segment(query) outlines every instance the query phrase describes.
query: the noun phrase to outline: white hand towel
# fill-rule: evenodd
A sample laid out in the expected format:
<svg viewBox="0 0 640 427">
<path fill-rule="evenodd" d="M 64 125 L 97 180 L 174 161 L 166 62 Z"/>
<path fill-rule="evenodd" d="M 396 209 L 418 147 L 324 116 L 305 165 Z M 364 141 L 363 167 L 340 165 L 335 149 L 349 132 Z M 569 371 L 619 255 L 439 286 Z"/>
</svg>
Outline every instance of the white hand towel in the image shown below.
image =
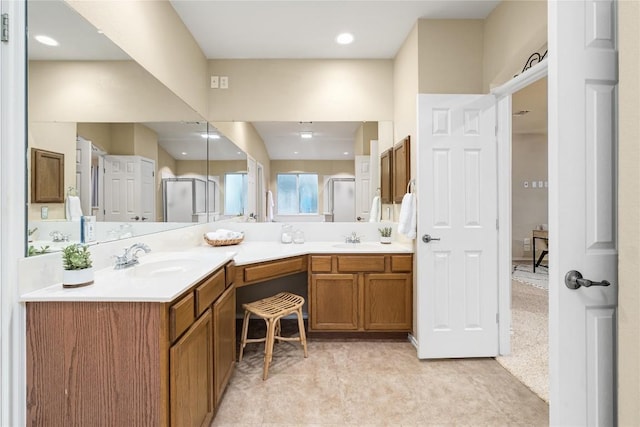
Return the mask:
<svg viewBox="0 0 640 427">
<path fill-rule="evenodd" d="M 376 195 L 373 199 L 372 204 L 370 211 L 369 223 L 370 222 L 380 222 L 381 220 L 381 204 L 380 197 Z"/>
<path fill-rule="evenodd" d="M 411 239 L 415 239 L 416 235 L 416 201 L 413 193 L 406 193 L 402 200 L 398 228 L 398 232 L 405 235 Z"/>
<path fill-rule="evenodd" d="M 78 196 L 67 196 L 66 205 L 66 219 L 72 221 L 79 221 L 83 215 L 80 200 Z"/>
<path fill-rule="evenodd" d="M 274 203 L 273 194 L 271 190 L 267 191 L 267 212 L 268 210 L 267 217 L 267 221 L 271 223 L 274 219 Z"/>
</svg>

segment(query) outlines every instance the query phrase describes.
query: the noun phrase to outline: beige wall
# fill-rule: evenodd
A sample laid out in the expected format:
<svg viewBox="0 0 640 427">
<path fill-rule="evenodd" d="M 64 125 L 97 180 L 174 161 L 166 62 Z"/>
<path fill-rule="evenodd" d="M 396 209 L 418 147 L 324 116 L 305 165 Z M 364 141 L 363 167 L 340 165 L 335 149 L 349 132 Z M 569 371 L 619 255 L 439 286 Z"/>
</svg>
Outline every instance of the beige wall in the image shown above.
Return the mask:
<svg viewBox="0 0 640 427">
<path fill-rule="evenodd" d="M 64 154 L 64 192 L 66 198 L 67 188 L 76 186 L 75 164 L 76 154 L 76 123 L 64 123 L 30 122 L 28 132 L 28 146 L 31 148 L 41 148 L 46 150 Z M 41 220 L 41 214 L 40 210 L 43 205 L 49 207 L 48 219 L 65 219 L 65 203 L 47 203 L 45 204 L 29 203 L 28 216 L 28 220 Z M 29 164 L 27 173 L 28 185 L 28 200 L 31 201 L 31 194 L 30 190 L 31 182 L 31 168 L 30 164 L 31 152 L 29 152 L 28 159 Z"/>
<path fill-rule="evenodd" d="M 378 140 L 378 122 L 365 122 L 357 130 L 354 142 L 354 149 L 353 151 L 354 155 L 369 155 L 371 150 L 370 149 L 370 140 Z"/>
<path fill-rule="evenodd" d="M 418 21 L 419 71 L 419 93 L 454 93 L 467 94 L 482 93 L 483 35 L 483 20 L 426 20 Z"/>
<path fill-rule="evenodd" d="M 640 161 L 640 85 L 640 3 L 636 1 L 619 1 L 619 8 L 619 172 L 619 276 L 619 300 L 618 397 L 618 422 L 620 426 L 640 426 L 640 345 L 640 252 L 640 173 L 638 168 Z"/>
<path fill-rule="evenodd" d="M 251 123 L 245 122 L 214 122 L 212 124 L 238 147 L 247 154 L 263 165 L 263 169 L 266 181 L 265 186 L 267 191 L 269 185 L 268 178 L 270 175 L 270 159 L 263 141 Z"/>
<path fill-rule="evenodd" d="M 532 230 L 543 224 L 548 224 L 548 188 L 533 188 L 530 181 L 547 181 L 547 161 L 547 134 L 514 134 L 512 138 L 512 257 L 516 259 L 530 259 L 532 252 L 523 250 L 523 238 L 531 238 Z M 529 188 L 524 188 L 523 181 L 529 181 Z M 540 241 L 536 241 L 537 249 L 541 249 Z"/>
<path fill-rule="evenodd" d="M 209 60 L 209 75 L 229 76 L 229 89 L 209 89 L 209 121 L 367 121 L 388 120 L 393 117 L 392 91 L 393 67 L 391 60 L 305 60 L 284 59 L 280 60 Z"/>
<path fill-rule="evenodd" d="M 336 175 L 342 175 L 355 176 L 355 162 L 352 160 L 329 161 L 272 160 L 271 163 L 271 174 L 269 180 L 269 184 L 272 191 L 275 205 L 273 213 L 277 214 L 277 174 L 282 173 L 318 173 L 318 214 L 322 214 L 325 204 L 324 178 Z"/>
<path fill-rule="evenodd" d="M 497 86 L 511 79 L 515 74 L 520 73 L 529 56 L 534 52 L 540 52 L 541 47 L 545 46 L 547 42 L 547 0 L 510 0 L 501 2 L 486 19 L 484 25 L 483 51 L 484 55 L 482 76 L 483 82 L 483 93 L 489 91 L 492 86 Z"/>
<path fill-rule="evenodd" d="M 104 122 L 187 121 L 198 121 L 203 119 L 187 105 L 136 63 L 131 61 L 29 61 L 29 95 L 28 104 L 30 121 Z"/>
<path fill-rule="evenodd" d="M 168 1 L 100 1 L 66 0 L 69 5 L 103 33 L 133 59 L 162 83 L 182 99 L 203 117 L 207 117 L 207 94 L 205 90 L 208 86 L 207 61 L 198 45 Z"/>
<path fill-rule="evenodd" d="M 111 133 L 111 124 L 107 123 L 77 123 L 77 135 L 82 137 L 87 140 L 89 140 L 96 146 L 107 153 L 112 153 L 111 142 L 112 138 Z"/>
</svg>

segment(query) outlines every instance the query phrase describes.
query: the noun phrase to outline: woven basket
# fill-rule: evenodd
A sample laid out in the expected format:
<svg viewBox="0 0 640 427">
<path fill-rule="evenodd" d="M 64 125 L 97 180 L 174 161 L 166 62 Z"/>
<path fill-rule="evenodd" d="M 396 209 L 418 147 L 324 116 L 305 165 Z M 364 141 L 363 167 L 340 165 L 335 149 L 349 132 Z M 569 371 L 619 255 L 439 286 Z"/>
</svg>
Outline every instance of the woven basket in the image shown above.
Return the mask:
<svg viewBox="0 0 640 427">
<path fill-rule="evenodd" d="M 207 237 L 205 233 L 204 238 L 204 239 L 209 245 L 214 246 L 223 246 L 234 245 L 238 244 L 242 242 L 244 238 L 244 236 L 234 239 L 217 239 L 213 240 L 208 238 Z"/>
</svg>

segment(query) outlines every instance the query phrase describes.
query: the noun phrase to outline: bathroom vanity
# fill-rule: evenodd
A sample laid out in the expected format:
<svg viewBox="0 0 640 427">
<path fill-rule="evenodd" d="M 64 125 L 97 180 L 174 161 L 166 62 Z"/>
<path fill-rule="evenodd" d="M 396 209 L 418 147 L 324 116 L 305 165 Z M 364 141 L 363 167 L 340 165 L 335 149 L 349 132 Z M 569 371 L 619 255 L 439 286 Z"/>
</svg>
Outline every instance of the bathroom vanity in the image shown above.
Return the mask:
<svg viewBox="0 0 640 427">
<path fill-rule="evenodd" d="M 361 334 L 374 338 L 390 332 L 404 337 L 412 328 L 412 284 L 413 254 L 410 246 L 397 244 L 383 245 L 378 243 L 344 244 L 325 242 L 286 245 L 274 242 L 244 242 L 234 247 L 212 247 L 203 245 L 181 252 L 159 252 L 141 256 L 139 265 L 123 270 L 103 269 L 96 272 L 95 285 L 69 290 L 58 284 L 23 295 L 27 313 L 27 424 L 32 425 L 148 425 L 159 426 L 210 425 L 235 366 L 236 352 L 236 288 L 262 284 L 276 278 L 307 272 L 309 327 L 310 334 Z"/>
<path fill-rule="evenodd" d="M 158 426 L 209 425 L 235 365 L 235 309 L 234 264 L 230 257 L 219 257 L 210 259 L 207 267 L 193 266 L 185 275 L 197 268 L 214 268 L 191 283 L 192 278 L 178 279 L 178 261 L 173 268 L 170 260 L 165 259 L 116 272 L 106 272 L 104 276 L 96 275 L 96 286 L 68 293 L 66 298 L 54 287 L 48 291 L 49 299 L 35 294 L 27 298 L 27 320 L 27 425 L 141 425 Z M 122 283 L 113 282 L 109 287 L 107 281 L 122 279 L 130 289 L 121 289 Z M 163 286 L 171 280 L 175 285 Z"/>
</svg>

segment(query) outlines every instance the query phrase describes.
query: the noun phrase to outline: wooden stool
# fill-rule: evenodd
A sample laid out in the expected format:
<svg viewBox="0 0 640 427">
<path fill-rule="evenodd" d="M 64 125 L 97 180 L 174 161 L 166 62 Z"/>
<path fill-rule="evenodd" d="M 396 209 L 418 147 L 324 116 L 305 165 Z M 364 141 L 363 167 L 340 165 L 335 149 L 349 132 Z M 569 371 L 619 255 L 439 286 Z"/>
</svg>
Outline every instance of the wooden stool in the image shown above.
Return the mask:
<svg viewBox="0 0 640 427">
<path fill-rule="evenodd" d="M 304 350 L 304 358 L 308 357 L 305 331 L 302 313 L 302 307 L 304 303 L 304 298 L 300 296 L 287 292 L 282 292 L 277 295 L 249 303 L 243 304 L 244 314 L 242 334 L 239 358 L 239 362 L 242 360 L 244 347 L 247 343 L 258 342 L 265 342 L 265 350 L 263 376 L 263 380 L 267 380 L 269 365 L 272 359 L 273 347 L 275 339 L 281 341 L 300 341 Z M 280 319 L 292 313 L 296 313 L 298 319 L 299 337 L 284 337 L 280 336 Z M 247 338 L 249 320 L 251 313 L 265 320 L 267 328 L 267 333 L 264 338 L 248 339 Z"/>
</svg>

